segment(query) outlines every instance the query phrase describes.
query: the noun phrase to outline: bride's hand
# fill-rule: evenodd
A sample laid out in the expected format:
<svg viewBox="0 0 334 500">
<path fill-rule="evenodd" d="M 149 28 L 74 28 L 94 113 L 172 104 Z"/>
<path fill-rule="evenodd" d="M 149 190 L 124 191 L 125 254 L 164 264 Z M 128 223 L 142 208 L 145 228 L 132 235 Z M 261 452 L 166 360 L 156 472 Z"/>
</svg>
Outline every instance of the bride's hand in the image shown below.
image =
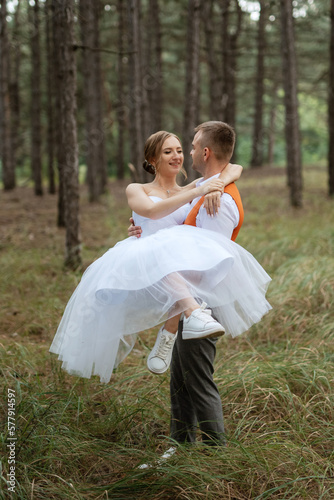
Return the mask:
<svg viewBox="0 0 334 500">
<path fill-rule="evenodd" d="M 207 213 L 209 216 L 213 216 L 219 212 L 221 196 L 222 195 L 221 191 L 214 191 L 205 195 L 204 202 L 204 208 L 206 209 Z"/>
<path fill-rule="evenodd" d="M 199 185 L 200 196 L 204 196 L 208 193 L 215 191 L 220 191 L 220 193 L 224 193 L 224 183 L 218 179 L 213 179 L 212 181 L 206 182 L 200 186 Z"/>
</svg>

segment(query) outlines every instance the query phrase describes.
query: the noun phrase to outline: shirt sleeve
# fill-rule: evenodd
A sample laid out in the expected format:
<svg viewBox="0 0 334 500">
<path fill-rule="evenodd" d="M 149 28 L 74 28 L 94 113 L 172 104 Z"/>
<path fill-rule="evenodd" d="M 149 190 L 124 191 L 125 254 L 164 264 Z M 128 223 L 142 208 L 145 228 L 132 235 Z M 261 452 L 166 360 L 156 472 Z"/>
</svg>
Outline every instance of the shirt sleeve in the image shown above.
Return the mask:
<svg viewBox="0 0 334 500">
<path fill-rule="evenodd" d="M 197 216 L 196 223 L 197 227 L 199 227 L 217 232 L 229 238 L 231 238 L 233 231 L 237 226 L 239 222 L 239 212 L 236 204 L 232 197 L 228 193 L 223 193 L 221 200 L 221 205 L 218 213 L 212 217 L 207 214 L 206 210 L 203 205 L 201 207 Z"/>
</svg>

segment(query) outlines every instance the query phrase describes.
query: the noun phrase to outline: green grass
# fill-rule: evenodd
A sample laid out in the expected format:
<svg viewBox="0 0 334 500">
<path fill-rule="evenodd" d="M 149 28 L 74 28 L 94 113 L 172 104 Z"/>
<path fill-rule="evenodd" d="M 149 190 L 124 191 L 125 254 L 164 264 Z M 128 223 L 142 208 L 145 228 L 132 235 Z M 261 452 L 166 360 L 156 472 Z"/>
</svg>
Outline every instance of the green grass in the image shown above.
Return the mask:
<svg viewBox="0 0 334 500">
<path fill-rule="evenodd" d="M 238 242 L 252 252 L 273 278 L 268 294 L 273 310 L 244 336 L 233 340 L 222 338 L 218 344 L 215 378 L 221 393 L 228 437 L 228 448 L 208 449 L 199 442 L 197 447 L 182 448 L 167 462 L 159 464 L 156 460 L 171 444 L 168 434 L 169 420 L 169 397 L 168 376 L 155 377 L 146 370 L 146 359 L 157 329 L 143 332 L 132 353 L 119 368 L 108 385 L 69 376 L 61 370 L 59 362 L 47 352 L 67 300 L 80 278 L 81 271 L 73 273 L 63 270 L 64 231 L 54 228 L 56 200 L 48 195 L 37 202 L 28 188 L 22 188 L 19 194 L 3 194 L 0 204 L 11 215 L 0 230 L 1 300 L 1 319 L 0 346 L 2 390 L 1 407 L 1 498 L 10 498 L 4 479 L 8 471 L 7 388 L 16 389 L 16 476 L 17 482 L 15 499 L 228 499 L 239 500 L 286 499 L 333 500 L 334 493 L 334 202 L 326 197 L 326 174 L 324 169 L 305 170 L 304 209 L 291 209 L 283 170 L 263 170 L 245 173 L 239 183 L 247 215 Z M 125 187 L 112 183 L 112 195 L 104 198 L 101 203 L 89 206 L 85 192 L 82 198 L 83 268 L 117 241 L 125 237 L 130 214 L 120 193 Z M 152 469 L 138 469 L 138 464 L 152 462 Z"/>
</svg>

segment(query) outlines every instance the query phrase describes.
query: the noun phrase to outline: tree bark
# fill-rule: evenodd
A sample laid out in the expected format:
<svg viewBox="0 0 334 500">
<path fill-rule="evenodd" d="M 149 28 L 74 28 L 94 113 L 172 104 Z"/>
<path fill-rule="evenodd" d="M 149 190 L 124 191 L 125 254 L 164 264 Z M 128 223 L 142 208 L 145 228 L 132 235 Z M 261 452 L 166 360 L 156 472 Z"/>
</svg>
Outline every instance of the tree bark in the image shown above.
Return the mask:
<svg viewBox="0 0 334 500">
<path fill-rule="evenodd" d="M 329 194 L 332 198 L 334 195 L 334 0 L 331 0 L 331 9 L 330 13 L 331 21 L 330 53 L 330 61 L 329 84 L 328 107 L 329 137 L 328 162 L 328 176 L 329 174 L 328 184 Z"/>
<path fill-rule="evenodd" d="M 61 169 L 63 180 L 65 214 L 66 232 L 65 257 L 65 266 L 74 269 L 81 265 L 81 246 L 79 212 L 78 153 L 76 121 L 76 66 L 74 54 L 74 0 L 65 0 L 59 1 L 53 0 L 55 33 L 56 37 L 57 59 L 57 80 L 59 88 L 60 120 L 60 138 L 59 145 L 63 151 L 63 162 Z"/>
<path fill-rule="evenodd" d="M 55 155 L 54 148 L 55 144 L 54 137 L 55 139 L 54 122 L 54 94 L 53 90 L 54 74 L 54 65 L 51 26 L 50 19 L 51 17 L 50 0 L 46 0 L 45 5 L 45 29 L 46 41 L 47 63 L 47 141 L 47 150 L 48 172 L 48 191 L 51 195 L 56 193 L 55 173 L 54 164 Z"/>
<path fill-rule="evenodd" d="M 219 69 L 215 52 L 214 35 L 215 30 L 213 22 L 213 8 L 214 0 L 203 2 L 203 20 L 205 35 L 207 59 L 209 74 L 209 94 L 210 98 L 209 109 L 209 120 L 222 120 L 222 111 L 221 106 L 222 102 L 220 88 L 220 80 Z"/>
<path fill-rule="evenodd" d="M 149 83 L 147 77 L 150 73 L 150 63 L 152 59 L 151 49 L 152 47 L 151 38 L 153 35 L 150 23 L 151 16 L 150 7 L 143 12 L 141 1 L 138 5 L 139 15 L 139 27 L 144 27 L 139 29 L 139 44 L 136 49 L 139 50 L 140 58 L 140 79 L 142 88 L 141 89 L 141 117 L 142 115 L 141 141 L 144 146 L 147 137 L 152 133 L 151 115 L 149 91 Z M 145 37 L 144 34 L 148 34 Z"/>
<path fill-rule="evenodd" d="M 269 167 L 273 166 L 274 160 L 274 153 L 276 133 L 276 119 L 277 97 L 278 83 L 274 82 L 272 86 L 271 97 L 271 104 L 269 120 L 268 146 L 268 155 L 267 160 Z"/>
<path fill-rule="evenodd" d="M 99 27 L 100 1 L 92 0 L 80 0 L 80 15 L 81 35 L 83 48 L 84 88 L 84 93 L 86 116 L 86 138 L 85 142 L 86 148 L 87 177 L 90 201 L 97 201 L 106 188 L 107 180 L 105 154 L 105 134 L 103 124 L 102 99 L 102 86 L 100 56 Z"/>
<path fill-rule="evenodd" d="M 196 179 L 196 172 L 191 168 L 192 164 L 190 154 L 192 141 L 194 134 L 194 127 L 197 125 L 199 109 L 199 56 L 200 48 L 199 44 L 200 28 L 200 0 L 189 0 L 188 7 L 187 49 L 186 73 L 185 102 L 183 130 L 182 138 L 184 154 L 184 166 L 187 172 L 189 181 Z"/>
<path fill-rule="evenodd" d="M 297 89 L 297 72 L 294 35 L 293 16 L 292 4 L 291 0 L 280 0 L 281 12 L 281 32 L 282 38 L 281 42 L 282 52 L 283 74 L 283 80 L 285 95 L 286 123 L 285 129 L 287 150 L 287 168 L 288 182 L 290 189 L 290 198 L 292 206 L 297 207 L 302 207 L 302 172 L 301 155 Z"/>
<path fill-rule="evenodd" d="M 20 9 L 21 3 L 18 1 L 14 15 L 13 31 L 12 33 L 11 48 L 12 58 L 10 66 L 10 85 L 9 89 L 10 95 L 11 119 L 11 133 L 12 155 L 12 159 L 14 172 L 19 161 L 20 155 L 19 155 L 21 143 L 20 124 L 20 84 L 19 86 L 20 78 L 21 54 L 21 45 L 19 32 L 20 26 Z"/>
<path fill-rule="evenodd" d="M 260 167 L 263 163 L 263 141 L 264 137 L 263 130 L 263 107 L 264 87 L 265 69 L 264 71 L 265 48 L 266 43 L 265 38 L 266 16 L 267 18 L 266 0 L 260 0 L 260 15 L 258 25 L 258 39 L 257 43 L 258 47 L 255 97 L 255 104 L 253 128 L 252 159 L 251 157 L 250 167 Z"/>
<path fill-rule="evenodd" d="M 162 129 L 163 90 L 162 59 L 162 36 L 160 18 L 160 9 L 158 0 L 150 0 L 149 5 L 149 14 L 148 19 L 149 27 L 148 32 L 149 34 L 148 39 L 152 41 L 151 48 L 151 53 L 149 59 L 151 62 L 148 73 L 145 80 L 149 97 L 150 119 L 150 134 Z"/>
<path fill-rule="evenodd" d="M 0 25 L 0 121 L 1 143 L 1 151 L 2 177 L 5 190 L 11 190 L 15 188 L 15 173 L 12 155 L 11 132 L 11 117 L 10 106 L 9 83 L 9 47 L 7 29 L 7 22 L 6 18 L 7 12 L 6 0 L 1 0 Z"/>
<path fill-rule="evenodd" d="M 124 167 L 125 163 L 124 152 L 125 122 L 125 94 L 124 89 L 125 83 L 123 59 L 124 55 L 123 54 L 125 46 L 124 42 L 125 36 L 125 17 L 124 4 L 123 0 L 118 0 L 117 9 L 118 7 L 118 66 L 117 89 L 118 98 L 117 109 L 118 133 L 118 143 L 117 166 L 117 179 L 122 180 L 124 177 Z"/>
<path fill-rule="evenodd" d="M 60 67 L 61 65 L 61 53 L 58 45 L 59 41 L 58 39 L 60 35 L 59 33 L 60 29 L 59 25 L 59 16 L 57 8 L 58 0 L 51 0 L 52 24 L 52 45 L 53 55 L 54 81 L 53 90 L 55 98 L 55 133 L 56 155 L 56 161 L 57 165 L 59 182 L 58 191 L 58 206 L 57 223 L 58 227 L 66 227 L 65 218 L 64 182 L 63 167 L 65 163 L 65 152 L 62 146 L 61 125 L 61 98 L 62 72 Z"/>
<path fill-rule="evenodd" d="M 31 35 L 31 60 L 32 64 L 31 77 L 31 164 L 34 186 L 35 195 L 39 196 L 43 195 L 42 178 L 41 142 L 41 73 L 40 50 L 40 33 L 39 29 L 40 25 L 39 16 L 39 0 L 35 0 L 33 7 L 29 7 L 31 18 L 31 26 L 32 30 Z"/>
<path fill-rule="evenodd" d="M 231 3 L 231 0 L 222 0 L 222 27 L 223 65 L 223 80 L 222 91 L 223 95 L 222 99 L 223 109 L 223 120 L 234 128 L 236 123 L 236 93 L 237 53 L 237 45 L 239 36 L 241 32 L 242 12 L 241 8 L 237 0 L 235 0 L 237 19 L 236 26 L 233 32 L 230 32 L 229 11 Z"/>
<path fill-rule="evenodd" d="M 127 2 L 128 10 L 129 30 L 128 28 L 129 40 L 129 96 L 130 126 L 130 161 L 137 170 L 140 181 L 145 181 L 144 169 L 141 167 L 143 159 L 143 139 L 142 135 L 143 119 L 142 112 L 143 92 L 141 76 L 141 56 L 140 51 L 141 47 L 139 32 L 140 34 L 140 0 L 130 0 Z"/>
</svg>

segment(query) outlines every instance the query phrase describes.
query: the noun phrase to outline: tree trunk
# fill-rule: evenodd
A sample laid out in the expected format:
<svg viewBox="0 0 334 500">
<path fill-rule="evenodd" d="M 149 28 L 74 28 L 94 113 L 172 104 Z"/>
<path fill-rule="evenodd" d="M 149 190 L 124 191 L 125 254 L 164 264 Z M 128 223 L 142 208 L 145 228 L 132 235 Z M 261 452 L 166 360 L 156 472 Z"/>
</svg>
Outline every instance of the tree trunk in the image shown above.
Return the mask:
<svg viewBox="0 0 334 500">
<path fill-rule="evenodd" d="M 230 68 L 229 79 L 229 98 L 227 102 L 226 117 L 227 115 L 227 123 L 231 125 L 234 129 L 236 126 L 236 99 L 237 77 L 237 67 L 238 45 L 238 39 L 241 32 L 242 10 L 239 4 L 238 0 L 235 0 L 236 7 L 237 13 L 237 22 L 236 27 L 234 31 L 230 36 L 230 63 L 229 70 Z"/>
<path fill-rule="evenodd" d="M 253 133 L 252 156 L 250 164 L 251 167 L 260 167 L 263 163 L 263 141 L 264 137 L 263 130 L 263 108 L 264 86 L 265 71 L 264 70 L 265 46 L 265 32 L 267 11 L 266 8 L 266 0 L 260 0 L 260 4 L 261 10 L 258 25 L 258 43 L 257 66 L 256 78 L 255 101 L 255 113 L 254 111 Z"/>
<path fill-rule="evenodd" d="M 153 32 L 150 22 L 151 15 L 149 7 L 144 13 L 142 10 L 141 2 L 139 2 L 139 26 L 144 28 L 139 30 L 140 36 L 140 45 L 136 47 L 140 54 L 140 80 L 142 85 L 141 106 L 142 125 L 141 130 L 141 139 L 143 146 L 147 138 L 152 133 L 151 116 L 149 90 L 149 82 L 147 77 L 150 73 L 151 51 L 152 44 L 150 39 L 153 35 L 152 30 Z M 147 37 L 143 35 L 147 33 Z"/>
<path fill-rule="evenodd" d="M 192 164 L 190 154 L 192 141 L 194 134 L 194 128 L 197 124 L 199 108 L 199 56 L 200 48 L 199 44 L 200 28 L 200 0 L 189 0 L 188 7 L 188 20 L 187 43 L 186 77 L 185 96 L 185 104 L 183 130 L 182 138 L 184 154 L 184 166 L 188 174 L 188 180 L 190 181 L 196 178 L 196 172 L 191 168 Z"/>
<path fill-rule="evenodd" d="M 106 193 L 108 184 L 108 175 L 106 151 L 106 129 L 104 125 L 104 113 L 103 90 L 103 83 L 101 65 L 100 38 L 100 23 L 101 11 L 103 7 L 101 0 L 97 1 L 93 1 L 95 18 L 94 28 L 96 53 L 96 73 L 95 77 L 96 83 L 96 92 L 97 102 L 96 119 L 98 126 L 99 147 L 98 152 L 98 166 L 100 182 L 100 194 Z"/>
<path fill-rule="evenodd" d="M 276 117 L 277 97 L 278 83 L 274 81 L 272 88 L 270 116 L 269 119 L 268 147 L 268 156 L 267 160 L 269 167 L 273 166 L 274 160 L 274 152 L 276 133 Z"/>
<path fill-rule="evenodd" d="M 295 50 L 294 33 L 292 4 L 291 0 L 280 0 L 281 10 L 281 30 L 282 38 L 281 45 L 282 49 L 283 79 L 285 95 L 286 123 L 285 129 L 287 149 L 287 166 L 288 182 L 290 189 L 290 198 L 292 206 L 297 207 L 302 207 L 302 172 L 299 125 L 297 87 L 297 71 Z"/>
<path fill-rule="evenodd" d="M 330 50 L 330 62 L 329 85 L 328 108 L 329 136 L 328 164 L 329 182 L 329 194 L 331 197 L 334 196 L 334 0 L 331 0 L 331 9 L 330 13 L 331 19 L 331 27 Z"/>
<path fill-rule="evenodd" d="M 203 2 L 202 10 L 203 8 L 203 15 L 206 45 L 207 59 L 209 74 L 209 94 L 210 98 L 209 109 L 209 120 L 222 120 L 221 97 L 218 65 L 216 59 L 214 39 L 214 33 L 215 31 L 213 21 L 213 6 L 214 0 Z"/>
<path fill-rule="evenodd" d="M 234 128 L 236 123 L 236 88 L 237 58 L 237 45 L 239 36 L 241 31 L 242 11 L 240 6 L 237 0 L 235 0 L 237 19 L 235 30 L 231 32 L 229 17 L 229 11 L 231 4 L 231 0 L 222 0 L 222 27 L 223 65 L 223 78 L 222 91 L 223 95 L 222 99 L 223 109 L 223 120 Z"/>
<path fill-rule="evenodd" d="M 56 154 L 59 183 L 58 192 L 58 206 L 57 223 L 58 227 L 65 227 L 65 211 L 64 188 L 63 166 L 65 162 L 65 152 L 62 146 L 61 139 L 61 115 L 60 111 L 61 101 L 61 94 L 60 90 L 62 82 L 62 73 L 60 70 L 61 60 L 61 56 L 58 44 L 59 31 L 58 22 L 58 15 L 56 10 L 57 4 L 57 0 L 51 0 L 52 21 L 53 19 L 52 30 L 53 41 L 52 45 L 53 53 L 54 81 L 53 90 L 55 97 L 55 132 Z"/>
<path fill-rule="evenodd" d="M 118 0 L 118 68 L 117 91 L 118 97 L 117 110 L 118 132 L 118 143 L 117 166 L 117 179 L 122 180 L 124 177 L 124 166 L 125 162 L 124 153 L 125 121 L 125 107 L 124 98 L 125 94 L 124 89 L 125 84 L 123 60 L 124 54 L 123 54 L 125 46 L 124 42 L 125 32 L 125 19 L 124 4 L 123 0 Z"/>
<path fill-rule="evenodd" d="M 46 41 L 47 63 L 47 141 L 48 181 L 48 190 L 50 194 L 55 194 L 56 190 L 54 162 L 54 139 L 55 135 L 54 126 L 54 105 L 53 98 L 54 66 L 52 40 L 50 17 L 51 17 L 50 0 L 46 0 L 45 5 L 45 27 Z"/>
<path fill-rule="evenodd" d="M 149 5 L 149 13 L 148 20 L 150 28 L 148 32 L 149 34 L 148 39 L 152 40 L 151 49 L 151 57 L 148 59 L 152 61 L 145 81 L 149 96 L 150 118 L 150 134 L 162 129 L 163 86 L 162 63 L 162 49 L 161 40 L 162 36 L 160 18 L 160 9 L 158 0 L 150 0 Z"/>
<path fill-rule="evenodd" d="M 20 9 L 21 3 L 18 1 L 14 15 L 14 20 L 11 45 L 12 60 L 10 66 L 11 66 L 10 73 L 10 85 L 9 89 L 10 95 L 11 119 L 11 133 L 12 155 L 12 159 L 14 171 L 15 171 L 16 167 L 19 162 L 21 141 L 20 124 L 20 89 L 19 85 L 20 79 L 21 53 L 21 46 L 19 30 L 20 26 Z"/>
<path fill-rule="evenodd" d="M 63 161 L 61 168 L 63 179 L 65 213 L 66 233 L 65 265 L 73 269 L 77 268 L 81 263 L 81 245 L 79 215 L 79 193 L 78 170 L 78 152 L 76 122 L 76 67 L 74 53 L 74 0 L 65 0 L 59 1 L 53 0 L 55 33 L 56 37 L 57 59 L 57 80 L 59 88 L 60 118 L 60 140 L 59 145 L 64 152 Z"/>
<path fill-rule="evenodd" d="M 1 151 L 2 177 L 5 190 L 11 190 L 15 188 L 15 174 L 14 165 L 12 159 L 11 128 L 10 98 L 9 93 L 9 48 L 7 30 L 7 22 L 6 17 L 7 13 L 6 4 L 6 0 L 1 0 L 0 25 L 0 121 L 1 143 Z"/>
<path fill-rule="evenodd" d="M 144 181 L 145 177 L 142 166 L 143 156 L 143 147 L 142 128 L 143 124 L 142 107 L 143 97 L 141 75 L 140 32 L 140 0 L 129 0 L 127 3 L 128 8 L 129 30 L 128 28 L 129 40 L 129 100 L 130 122 L 130 160 L 136 169 L 138 173 L 140 181 Z"/>
<path fill-rule="evenodd" d="M 40 48 L 39 17 L 39 0 L 35 0 L 33 7 L 29 7 L 31 18 L 31 60 L 32 64 L 31 79 L 31 165 L 34 184 L 35 195 L 43 195 L 42 178 L 41 144 L 41 77 Z"/>
<path fill-rule="evenodd" d="M 92 0 L 80 0 L 80 19 L 82 43 L 83 47 L 84 89 L 84 93 L 86 116 L 86 149 L 87 177 L 90 201 L 97 201 L 99 197 L 106 188 L 107 181 L 105 155 L 105 135 L 103 125 L 101 68 L 99 46 L 99 21 L 100 1 Z"/>
<path fill-rule="evenodd" d="M 222 53 L 222 120 L 226 122 L 227 121 L 228 107 L 229 94 L 230 90 L 229 88 L 230 66 L 231 65 L 230 60 L 231 49 L 230 48 L 230 39 L 228 27 L 229 25 L 229 12 L 230 4 L 231 0 L 222 0 L 221 4 L 222 10 L 222 27 L 221 31 Z"/>
</svg>

